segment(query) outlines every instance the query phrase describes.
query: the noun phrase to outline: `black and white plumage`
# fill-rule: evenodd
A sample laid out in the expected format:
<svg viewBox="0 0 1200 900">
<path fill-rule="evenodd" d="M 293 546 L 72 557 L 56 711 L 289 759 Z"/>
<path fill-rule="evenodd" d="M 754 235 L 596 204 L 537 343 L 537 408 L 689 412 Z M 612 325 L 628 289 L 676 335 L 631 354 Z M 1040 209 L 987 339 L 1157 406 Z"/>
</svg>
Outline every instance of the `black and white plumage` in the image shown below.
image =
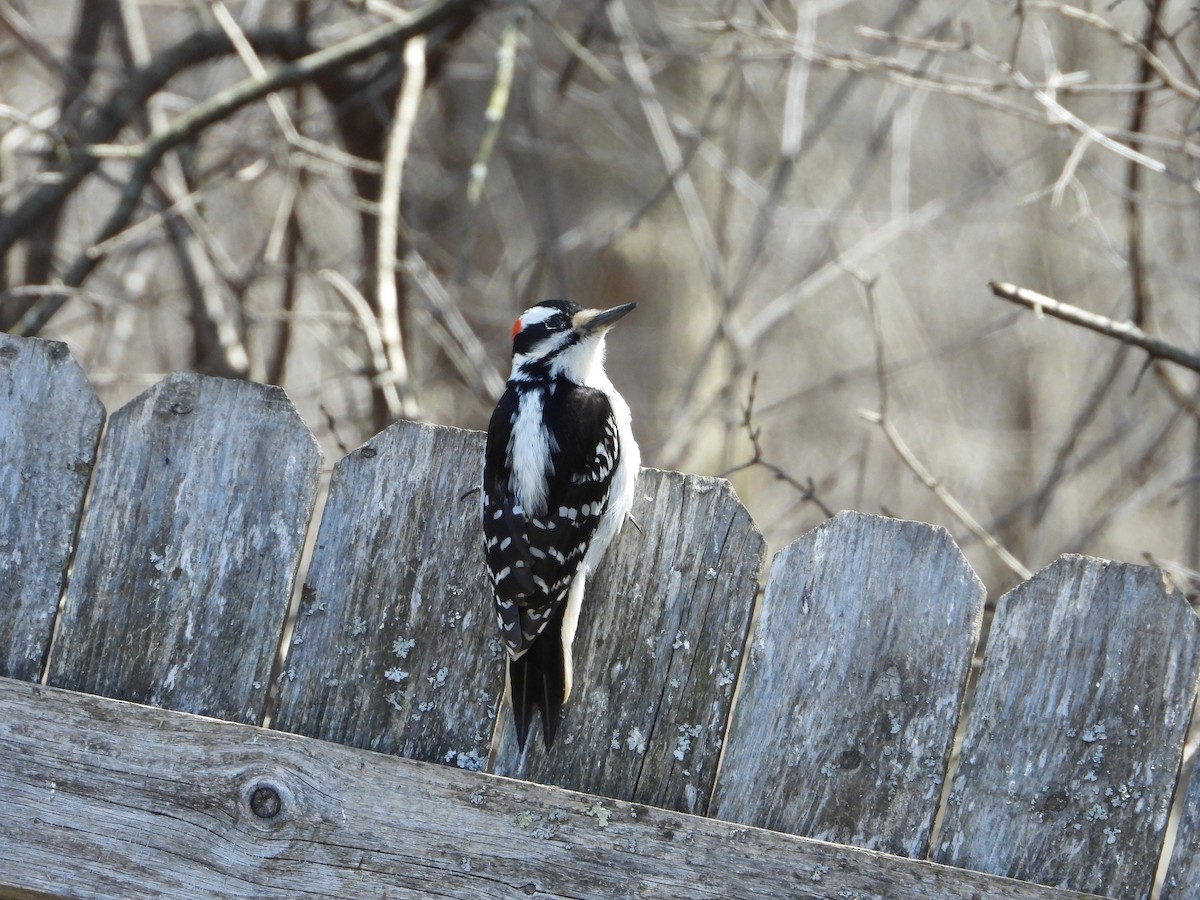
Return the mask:
<svg viewBox="0 0 1200 900">
<path fill-rule="evenodd" d="M 604 336 L 613 323 L 636 306 L 632 303 L 603 311 L 586 309 L 565 300 L 549 300 L 527 309 L 513 325 L 513 365 L 506 389 L 490 420 L 484 464 L 482 517 L 486 560 L 500 632 L 508 651 L 507 693 L 511 701 L 519 745 L 524 748 L 535 709 L 539 709 L 546 748 L 551 745 L 572 687 L 572 648 L 586 582 L 630 512 L 641 455 L 632 435 L 629 408 L 603 371 Z"/>
</svg>

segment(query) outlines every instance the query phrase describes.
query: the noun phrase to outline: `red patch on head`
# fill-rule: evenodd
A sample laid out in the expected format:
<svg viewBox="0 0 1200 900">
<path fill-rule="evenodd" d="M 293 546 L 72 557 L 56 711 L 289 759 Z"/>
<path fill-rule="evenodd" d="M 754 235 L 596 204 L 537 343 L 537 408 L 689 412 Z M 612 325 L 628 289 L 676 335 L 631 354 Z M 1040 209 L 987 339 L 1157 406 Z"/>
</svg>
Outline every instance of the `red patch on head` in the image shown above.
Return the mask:
<svg viewBox="0 0 1200 900">
<path fill-rule="evenodd" d="M 512 326 L 511 333 L 512 338 L 516 339 L 515 338 L 522 329 L 522 323 L 520 317 L 514 321 Z"/>
</svg>

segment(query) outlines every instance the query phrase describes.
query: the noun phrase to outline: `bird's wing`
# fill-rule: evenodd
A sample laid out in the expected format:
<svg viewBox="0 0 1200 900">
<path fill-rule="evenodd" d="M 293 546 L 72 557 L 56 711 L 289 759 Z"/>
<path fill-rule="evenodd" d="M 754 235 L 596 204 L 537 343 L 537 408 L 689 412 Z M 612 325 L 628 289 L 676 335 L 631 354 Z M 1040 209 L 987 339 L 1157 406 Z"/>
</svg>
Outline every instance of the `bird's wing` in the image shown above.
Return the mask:
<svg viewBox="0 0 1200 900">
<path fill-rule="evenodd" d="M 547 392 L 545 414 L 549 438 L 551 469 L 547 476 L 547 499 L 544 509 L 526 509 L 514 489 L 506 463 L 508 442 L 518 408 L 516 398 L 501 399 L 489 428 L 483 495 L 483 523 L 486 559 L 493 586 L 498 622 L 511 654 L 524 653 L 562 605 L 607 504 L 611 477 L 619 457 L 617 425 L 608 399 L 602 392 L 563 381 Z"/>
</svg>

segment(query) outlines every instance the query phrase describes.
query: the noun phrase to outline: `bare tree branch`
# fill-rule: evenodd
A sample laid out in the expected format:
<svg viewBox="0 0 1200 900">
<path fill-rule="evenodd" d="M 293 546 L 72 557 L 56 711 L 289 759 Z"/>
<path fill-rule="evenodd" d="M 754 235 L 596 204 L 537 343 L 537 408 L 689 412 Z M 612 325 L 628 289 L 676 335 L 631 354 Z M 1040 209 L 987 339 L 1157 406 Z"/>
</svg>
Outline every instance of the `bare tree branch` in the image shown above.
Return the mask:
<svg viewBox="0 0 1200 900">
<path fill-rule="evenodd" d="M 1162 340 L 1152 337 L 1131 322 L 1114 320 L 1059 301 L 1037 292 L 1008 283 L 992 282 L 988 285 L 996 296 L 1030 309 L 1039 315 L 1047 314 L 1141 349 L 1154 359 L 1162 359 L 1200 373 L 1200 356 Z"/>
<path fill-rule="evenodd" d="M 368 302 L 350 280 L 335 270 L 325 269 L 318 273 L 320 278 L 334 289 L 358 319 L 367 347 L 369 358 L 368 368 L 373 388 L 380 390 L 390 415 L 397 414 L 402 408 L 396 380 L 391 374 L 385 341 L 375 314 Z"/>
<path fill-rule="evenodd" d="M 35 222 L 67 197 L 81 182 L 98 167 L 105 155 L 97 149 L 114 141 L 122 129 L 144 109 L 149 98 L 163 88 L 173 77 L 190 68 L 228 54 L 232 49 L 227 37 L 221 32 L 196 32 L 159 54 L 146 66 L 130 73 L 107 101 L 96 111 L 90 124 L 80 136 L 78 150 L 68 157 L 64 166 L 0 219 L 0 256 L 6 254 L 18 240 L 23 239 Z M 313 51 L 306 39 L 297 33 L 268 29 L 256 34 L 255 40 L 261 52 L 267 48 L 275 55 L 285 59 L 299 58 Z"/>
<path fill-rule="evenodd" d="M 408 41 L 404 53 L 405 70 L 403 86 L 398 96 L 385 156 L 379 202 L 378 231 L 379 235 L 376 268 L 377 307 L 380 321 L 380 330 L 387 357 L 389 376 L 394 379 L 400 403 L 399 409 L 392 411 L 392 418 L 400 414 L 413 419 L 419 411 L 412 387 L 409 368 L 404 349 L 397 276 L 397 252 L 403 171 L 425 82 L 425 39 L 419 36 Z"/>
<path fill-rule="evenodd" d="M 1193 101 L 1200 101 L 1200 89 L 1179 79 L 1153 51 L 1151 40 L 1139 41 L 1131 35 L 1122 31 L 1097 14 L 1072 6 L 1062 6 L 1058 10 L 1063 16 L 1085 22 L 1113 36 L 1125 47 L 1134 51 L 1143 63 L 1147 71 L 1151 70 L 1161 78 L 1164 84 L 1184 97 Z M 1157 0 L 1150 5 L 1148 34 L 1153 34 L 1162 5 L 1161 0 Z M 1144 76 L 1138 81 L 1146 81 Z"/>
<path fill-rule="evenodd" d="M 78 287 L 105 256 L 97 247 L 123 230 L 131 219 L 150 175 L 167 152 L 193 138 L 206 128 L 248 105 L 282 89 L 315 79 L 364 59 L 382 50 L 427 32 L 473 6 L 479 0 L 432 0 L 404 21 L 388 23 L 278 67 L 264 77 L 250 78 L 198 104 L 176 118 L 168 128 L 153 133 L 143 144 L 117 206 L 88 249 L 70 266 L 62 281 L 68 287 Z M 47 298 L 26 312 L 10 331 L 19 335 L 35 334 L 65 301 L 65 297 Z M 0 223 L 0 254 L 4 253 L 20 235 L 19 222 L 36 217 L 38 208 L 46 201 L 42 198 L 22 215 L 10 216 Z M 82 156 L 72 163 L 63 179 L 77 183 L 98 164 L 94 157 Z M 64 195 L 61 183 L 46 188 L 57 188 L 50 197 Z"/>
<path fill-rule="evenodd" d="M 216 276 L 216 269 L 202 237 L 202 225 L 184 167 L 176 152 L 164 156 L 155 186 L 169 210 L 178 210 L 180 215 L 164 215 L 164 224 L 176 248 L 181 274 L 191 296 L 194 323 L 193 364 L 198 370 L 227 377 L 247 377 L 250 369 L 250 355 L 234 324 L 230 300 L 222 289 Z M 129 55 L 135 65 L 145 68 L 152 56 L 139 6 L 131 0 L 121 0 L 119 7 Z M 149 127 L 156 130 L 169 127 L 169 120 L 159 104 L 151 102 L 143 114 Z"/>
</svg>

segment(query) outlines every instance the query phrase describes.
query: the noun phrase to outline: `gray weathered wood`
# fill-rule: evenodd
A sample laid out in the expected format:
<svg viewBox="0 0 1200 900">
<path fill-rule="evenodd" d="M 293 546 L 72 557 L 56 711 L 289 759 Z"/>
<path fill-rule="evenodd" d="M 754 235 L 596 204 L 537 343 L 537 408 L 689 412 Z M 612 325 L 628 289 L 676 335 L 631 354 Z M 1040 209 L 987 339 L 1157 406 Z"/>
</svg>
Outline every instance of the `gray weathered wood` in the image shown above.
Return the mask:
<svg viewBox="0 0 1200 900">
<path fill-rule="evenodd" d="M 29 680 L 40 679 L 76 529 L 94 462 L 105 410 L 64 343 L 13 337 L 0 333 L 0 675 Z"/>
<path fill-rule="evenodd" d="M 926 524 L 843 512 L 784 549 L 775 559 L 756 624 L 711 811 L 720 818 L 918 858 L 926 855 L 981 619 L 985 591 L 946 531 Z"/>
<path fill-rule="evenodd" d="M 273 727 L 358 747 L 481 770 L 486 763 L 502 683 L 501 646 L 495 638 L 484 573 L 478 487 L 483 453 L 482 433 L 399 421 L 339 462 L 333 476 L 282 679 L 280 704 Z"/>
<path fill-rule="evenodd" d="M 1147 897 L 1151 890 L 1195 690 L 1200 652 L 1200 624 L 1179 593 L 1167 590 L 1157 569 L 1066 555 L 1000 599 L 936 850 L 938 861 L 1036 882 L 1127 897 Z"/>
<path fill-rule="evenodd" d="M 1081 896 L 989 876 L 543 786 L 377 754 L 306 738 L 0 679 L 0 894 L 13 897 L 19 891 L 87 898 L 161 897 L 166 898 L 464 897 L 809 898 L 845 897 L 921 900 L 935 896 L 1043 900 Z"/>
<path fill-rule="evenodd" d="M 49 681 L 60 686 L 238 721 L 259 721 L 314 498 L 321 452 L 283 391 L 276 387 L 176 373 L 111 416 L 83 523 L 58 635 L 51 653 Z"/>
<path fill-rule="evenodd" d="M 518 754 L 513 726 L 505 721 L 494 768 L 499 773 L 697 814 L 706 814 L 764 555 L 764 541 L 727 481 L 649 469 L 640 471 L 632 522 L 626 524 L 589 586 L 574 647 L 575 686 L 552 750 L 544 752 L 539 726 L 533 729 L 523 758 Z"/>
<path fill-rule="evenodd" d="M 1188 900 L 1195 897 L 1200 883 L 1200 754 L 1191 761 L 1191 774 L 1168 870 L 1162 888 L 1159 900 Z"/>
</svg>

